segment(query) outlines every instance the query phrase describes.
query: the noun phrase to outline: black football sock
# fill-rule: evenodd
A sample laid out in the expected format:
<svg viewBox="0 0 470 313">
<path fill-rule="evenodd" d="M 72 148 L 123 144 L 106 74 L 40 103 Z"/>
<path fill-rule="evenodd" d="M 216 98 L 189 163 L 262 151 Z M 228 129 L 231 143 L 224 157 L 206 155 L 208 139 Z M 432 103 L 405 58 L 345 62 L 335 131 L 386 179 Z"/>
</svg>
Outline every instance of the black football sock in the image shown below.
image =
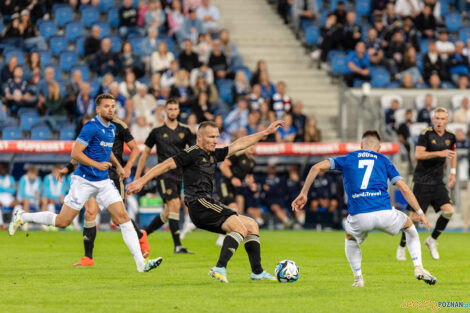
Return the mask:
<svg viewBox="0 0 470 313">
<path fill-rule="evenodd" d="M 83 235 L 85 255 L 85 256 L 91 259 L 93 258 L 94 240 L 95 242 L 96 234 L 96 224 L 95 220 L 90 222 L 86 221 L 84 222 Z"/>
<path fill-rule="evenodd" d="M 143 235 L 143 234 L 139 228 L 138 227 L 136 223 L 132 218 L 131 221 L 138 236 L 138 239 L 141 239 Z"/>
<path fill-rule="evenodd" d="M 400 247 L 405 247 L 406 245 L 406 236 L 404 232 L 402 230 L 402 234 L 400 243 Z"/>
<path fill-rule="evenodd" d="M 260 274 L 264 271 L 261 265 L 260 244 L 259 237 L 258 235 L 249 235 L 245 238 L 244 243 L 245 249 L 248 255 L 253 274 Z"/>
<path fill-rule="evenodd" d="M 163 215 L 163 213 L 155 217 L 150 224 L 146 227 L 145 231 L 147 232 L 147 236 L 148 235 L 157 230 L 161 227 L 168 221 Z"/>
<path fill-rule="evenodd" d="M 218 262 L 217 261 L 216 267 L 221 267 L 226 268 L 228 262 L 235 252 L 239 245 L 243 240 L 244 238 L 240 233 L 236 232 L 230 232 L 225 238 L 221 250 Z"/>
<path fill-rule="evenodd" d="M 169 214 L 169 226 L 172 236 L 175 248 L 178 247 L 182 245 L 180 240 L 179 217 L 179 213 L 175 213 L 171 212 Z"/>
<path fill-rule="evenodd" d="M 433 237 L 431 238 L 437 239 L 440 235 L 445 229 L 452 215 L 452 213 L 442 212 L 437 221 L 436 224 L 435 228 L 431 236 Z"/>
</svg>

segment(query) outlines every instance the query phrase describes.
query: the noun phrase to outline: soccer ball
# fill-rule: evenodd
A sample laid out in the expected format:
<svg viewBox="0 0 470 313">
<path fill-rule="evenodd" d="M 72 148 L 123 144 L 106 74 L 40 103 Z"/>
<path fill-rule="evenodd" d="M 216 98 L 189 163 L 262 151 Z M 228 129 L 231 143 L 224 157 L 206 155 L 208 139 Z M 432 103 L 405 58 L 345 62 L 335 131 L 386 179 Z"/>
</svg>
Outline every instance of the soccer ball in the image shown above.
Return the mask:
<svg viewBox="0 0 470 313">
<path fill-rule="evenodd" d="M 288 282 L 292 283 L 298 280 L 299 276 L 299 269 L 297 265 L 294 261 L 288 260 L 284 260 L 280 262 L 279 262 L 275 269 L 275 275 L 278 281 L 282 283 L 284 283 Z"/>
</svg>

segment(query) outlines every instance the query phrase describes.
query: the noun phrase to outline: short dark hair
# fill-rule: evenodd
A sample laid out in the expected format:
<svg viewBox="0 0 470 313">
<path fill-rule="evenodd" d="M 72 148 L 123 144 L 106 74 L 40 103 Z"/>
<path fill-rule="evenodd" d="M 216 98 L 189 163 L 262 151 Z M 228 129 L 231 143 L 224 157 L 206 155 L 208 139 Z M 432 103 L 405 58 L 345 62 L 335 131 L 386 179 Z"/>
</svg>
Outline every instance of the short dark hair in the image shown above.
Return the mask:
<svg viewBox="0 0 470 313">
<path fill-rule="evenodd" d="M 381 140 L 379 133 L 375 130 L 369 130 L 365 131 L 362 137 L 362 139 L 363 139 L 367 137 L 375 137 L 378 141 L 382 141 Z"/>
<path fill-rule="evenodd" d="M 201 123 L 200 124 L 198 129 L 198 133 L 204 129 L 208 127 L 218 128 L 217 124 L 213 121 L 205 121 Z"/>
<path fill-rule="evenodd" d="M 106 99 L 110 99 L 116 101 L 116 99 L 113 95 L 106 93 L 98 95 L 95 99 L 96 106 L 99 106 L 101 104 L 102 100 Z"/>
<path fill-rule="evenodd" d="M 172 98 L 171 98 L 167 100 L 165 104 L 165 107 L 169 105 L 170 104 L 178 104 L 179 106 L 179 103 L 176 99 Z"/>
</svg>

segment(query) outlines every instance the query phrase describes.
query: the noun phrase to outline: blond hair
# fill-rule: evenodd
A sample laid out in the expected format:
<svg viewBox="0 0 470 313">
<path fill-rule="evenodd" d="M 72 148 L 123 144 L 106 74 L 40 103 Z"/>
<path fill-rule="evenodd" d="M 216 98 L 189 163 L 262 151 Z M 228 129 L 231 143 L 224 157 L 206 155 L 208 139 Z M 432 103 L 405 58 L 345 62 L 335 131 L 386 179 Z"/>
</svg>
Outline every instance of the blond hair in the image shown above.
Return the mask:
<svg viewBox="0 0 470 313">
<path fill-rule="evenodd" d="M 445 108 L 441 107 L 437 107 L 435 110 L 435 113 L 441 112 L 446 113 L 448 114 L 448 110 Z"/>
</svg>

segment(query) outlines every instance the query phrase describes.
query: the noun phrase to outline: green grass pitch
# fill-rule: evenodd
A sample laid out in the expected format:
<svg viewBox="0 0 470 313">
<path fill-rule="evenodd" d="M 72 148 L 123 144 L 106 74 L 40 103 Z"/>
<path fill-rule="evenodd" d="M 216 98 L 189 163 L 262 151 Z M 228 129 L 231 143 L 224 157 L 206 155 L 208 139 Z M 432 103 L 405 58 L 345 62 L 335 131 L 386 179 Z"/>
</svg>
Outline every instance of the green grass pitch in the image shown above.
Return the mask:
<svg viewBox="0 0 470 313">
<path fill-rule="evenodd" d="M 196 255 L 173 255 L 170 232 L 157 232 L 149 237 L 153 257 L 162 256 L 164 260 L 161 267 L 149 273 L 137 273 L 133 259 L 126 247 L 119 232 L 99 232 L 95 245 L 95 267 L 74 268 L 71 264 L 77 262 L 83 253 L 81 232 L 61 232 L 55 233 L 31 232 L 28 237 L 24 232 L 19 232 L 13 237 L 9 237 L 7 232 L 0 232 L 0 312 L 110 312 L 114 313 L 131 312 L 353 312 L 432 312 L 428 309 L 402 308 L 404 301 L 420 300 L 469 302 L 470 298 L 469 288 L 470 284 L 469 266 L 470 254 L 469 246 L 470 235 L 457 233 L 444 233 L 439 240 L 440 261 L 432 260 L 426 247 L 422 246 L 424 266 L 440 279 L 436 286 L 429 286 L 414 279 L 411 260 L 399 262 L 394 259 L 399 236 L 392 237 L 382 233 L 372 233 L 362 246 L 363 258 L 362 266 L 366 287 L 360 289 L 352 288 L 353 277 L 344 253 L 344 234 L 339 232 L 287 231 L 283 232 L 265 231 L 261 233 L 262 253 L 262 263 L 265 269 L 272 273 L 277 262 L 286 259 L 294 260 L 299 266 L 301 275 L 298 282 L 291 284 L 283 284 L 275 282 L 255 282 L 249 280 L 250 269 L 245 250 L 241 246 L 230 262 L 228 268 L 229 284 L 222 284 L 209 277 L 208 272 L 218 258 L 219 248 L 214 245 L 217 235 L 199 231 L 188 235 L 184 243 Z M 456 311 L 460 309 L 441 309 L 440 312 Z M 422 243 L 427 234 L 421 233 Z"/>
</svg>

